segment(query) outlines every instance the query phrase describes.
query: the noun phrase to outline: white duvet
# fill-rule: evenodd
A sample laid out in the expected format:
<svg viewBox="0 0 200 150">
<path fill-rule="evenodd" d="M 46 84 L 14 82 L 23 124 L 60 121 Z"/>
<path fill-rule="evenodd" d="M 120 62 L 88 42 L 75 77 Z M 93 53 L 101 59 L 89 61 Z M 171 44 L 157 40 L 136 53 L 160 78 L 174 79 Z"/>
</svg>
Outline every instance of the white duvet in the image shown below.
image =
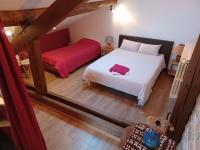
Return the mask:
<svg viewBox="0 0 200 150">
<path fill-rule="evenodd" d="M 115 49 L 115 50 L 108 54 L 91 64 L 87 67 L 84 73 L 84 80 L 101 84 L 106 86 L 138 97 L 138 104 L 139 106 L 143 106 L 147 101 L 152 91 L 152 87 L 153 87 L 161 71 L 166 67 L 164 59 L 164 55 L 155 56 L 134 52 L 129 51 L 121 49 Z M 125 75 L 120 75 L 115 73 L 111 73 L 109 70 L 114 64 L 117 64 L 125 66 L 129 68 L 131 70 Z"/>
</svg>

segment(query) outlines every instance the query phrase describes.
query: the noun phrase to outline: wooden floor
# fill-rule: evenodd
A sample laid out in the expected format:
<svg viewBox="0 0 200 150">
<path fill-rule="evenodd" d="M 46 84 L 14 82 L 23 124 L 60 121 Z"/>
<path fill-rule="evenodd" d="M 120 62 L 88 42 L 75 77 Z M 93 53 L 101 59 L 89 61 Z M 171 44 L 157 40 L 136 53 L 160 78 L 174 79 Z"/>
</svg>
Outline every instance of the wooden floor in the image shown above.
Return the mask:
<svg viewBox="0 0 200 150">
<path fill-rule="evenodd" d="M 117 138 L 96 128 L 96 127 L 90 125 L 69 115 L 67 115 L 57 110 L 45 105 L 36 103 L 33 103 L 34 108 L 38 122 L 45 140 L 47 147 L 48 150 L 103 150 L 118 150 L 120 140 Z"/>
<path fill-rule="evenodd" d="M 119 120 L 130 124 L 135 123 L 146 123 L 147 116 L 154 116 L 162 119 L 166 117 L 168 103 L 168 99 L 170 90 L 173 80 L 173 78 L 167 76 L 166 72 L 162 72 L 157 81 L 153 89 L 151 96 L 146 104 L 141 108 L 136 107 L 136 97 L 112 89 L 98 84 L 94 84 L 90 87 L 85 86 L 84 82 L 82 80 L 82 76 L 86 65 L 75 72 L 71 74 L 68 78 L 62 79 L 55 75 L 47 72 L 45 72 L 48 86 L 48 91 L 53 94 L 59 96 L 63 98 L 69 99 L 74 102 L 93 110 L 97 111 L 103 114 Z M 31 79 L 25 81 L 31 83 Z"/>
</svg>

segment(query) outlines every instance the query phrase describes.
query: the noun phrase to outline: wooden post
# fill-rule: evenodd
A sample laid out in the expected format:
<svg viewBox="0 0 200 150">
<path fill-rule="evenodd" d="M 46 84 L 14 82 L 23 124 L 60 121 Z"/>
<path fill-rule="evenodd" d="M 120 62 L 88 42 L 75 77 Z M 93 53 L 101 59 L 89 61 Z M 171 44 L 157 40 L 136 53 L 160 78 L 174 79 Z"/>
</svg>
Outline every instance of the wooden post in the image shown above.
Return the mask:
<svg viewBox="0 0 200 150">
<path fill-rule="evenodd" d="M 200 45 L 200 35 L 194 50 L 193 55 L 192 57 L 186 73 L 184 79 L 183 83 L 182 83 L 180 92 L 176 101 L 176 104 L 173 111 L 170 121 L 174 126 L 174 131 L 172 134 L 169 129 L 167 133 L 167 134 L 172 136 L 176 141 L 177 142 L 179 142 L 182 136 L 182 134 L 189 119 L 195 105 L 198 95 L 200 91 Z"/>
<path fill-rule="evenodd" d="M 29 58 L 30 62 L 30 65 L 32 73 L 35 89 L 38 94 L 42 95 L 46 95 L 47 91 L 47 86 L 45 77 L 43 64 L 42 60 L 41 53 L 38 46 L 39 46 L 38 41 L 34 41 L 30 46 L 28 49 Z"/>
</svg>

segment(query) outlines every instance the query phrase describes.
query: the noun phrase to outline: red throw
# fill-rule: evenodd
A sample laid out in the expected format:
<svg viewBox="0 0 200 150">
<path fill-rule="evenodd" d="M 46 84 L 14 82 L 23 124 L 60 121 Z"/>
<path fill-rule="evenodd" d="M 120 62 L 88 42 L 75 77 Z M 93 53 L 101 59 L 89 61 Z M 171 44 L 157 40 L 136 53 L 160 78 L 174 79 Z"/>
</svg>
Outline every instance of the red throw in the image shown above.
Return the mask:
<svg viewBox="0 0 200 150">
<path fill-rule="evenodd" d="M 29 97 L 20 73 L 19 68 L 16 61 L 13 49 L 12 49 L 8 40 L 5 34 L 2 22 L 0 21 L 0 83 L 3 97 L 6 105 L 6 109 L 8 113 L 8 116 L 12 126 L 11 129 L 13 135 L 13 139 L 17 150 L 46 150 L 46 146 L 44 141 L 39 127 L 32 107 L 30 98 Z"/>
<path fill-rule="evenodd" d="M 93 40 L 92 40 L 84 38 L 82 39 L 76 43 L 70 46 L 68 46 L 61 48 L 49 51 L 42 54 L 42 57 L 45 62 L 51 65 L 53 65 L 58 72 L 62 78 L 66 78 L 68 75 L 70 73 L 74 71 L 79 67 L 95 58 L 100 55 L 101 51 L 101 48 L 99 43 Z"/>
<path fill-rule="evenodd" d="M 118 64 L 115 64 L 114 66 L 110 68 L 110 72 L 114 72 L 119 73 L 122 75 L 125 75 L 128 71 L 129 73 L 129 68 L 126 67 Z"/>
</svg>

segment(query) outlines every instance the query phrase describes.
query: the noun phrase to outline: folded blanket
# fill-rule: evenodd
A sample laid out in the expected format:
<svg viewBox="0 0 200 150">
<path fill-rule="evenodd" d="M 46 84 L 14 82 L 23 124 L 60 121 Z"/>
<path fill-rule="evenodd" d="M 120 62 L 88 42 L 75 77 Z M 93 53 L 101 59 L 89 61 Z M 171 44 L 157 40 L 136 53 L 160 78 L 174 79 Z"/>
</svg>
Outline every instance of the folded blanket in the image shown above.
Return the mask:
<svg viewBox="0 0 200 150">
<path fill-rule="evenodd" d="M 112 67 L 111 67 L 109 71 L 111 72 L 115 72 L 120 74 L 123 75 L 125 75 L 128 71 L 129 73 L 129 68 L 126 67 L 118 64 L 116 64 Z"/>
</svg>

